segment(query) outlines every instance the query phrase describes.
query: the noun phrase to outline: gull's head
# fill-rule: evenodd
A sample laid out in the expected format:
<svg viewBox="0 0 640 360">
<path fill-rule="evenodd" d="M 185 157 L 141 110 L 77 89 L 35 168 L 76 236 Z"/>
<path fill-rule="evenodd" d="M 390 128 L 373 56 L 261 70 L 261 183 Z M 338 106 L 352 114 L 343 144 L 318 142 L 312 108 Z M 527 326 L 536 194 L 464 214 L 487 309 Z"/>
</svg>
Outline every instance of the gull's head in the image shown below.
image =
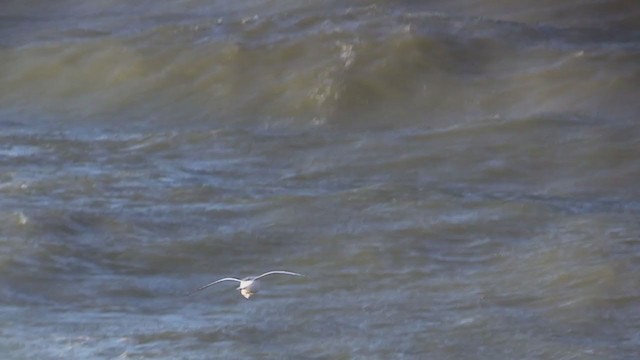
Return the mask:
<svg viewBox="0 0 640 360">
<path fill-rule="evenodd" d="M 245 289 L 240 289 L 240 291 L 241 295 L 248 299 L 253 295 L 256 294 L 249 289 L 247 288 L 243 288 Z"/>
<path fill-rule="evenodd" d="M 259 288 L 259 282 L 253 277 L 247 277 L 249 278 L 242 279 L 237 289 L 240 290 L 242 296 L 243 296 L 247 299 L 248 299 L 253 295 L 258 292 Z"/>
</svg>

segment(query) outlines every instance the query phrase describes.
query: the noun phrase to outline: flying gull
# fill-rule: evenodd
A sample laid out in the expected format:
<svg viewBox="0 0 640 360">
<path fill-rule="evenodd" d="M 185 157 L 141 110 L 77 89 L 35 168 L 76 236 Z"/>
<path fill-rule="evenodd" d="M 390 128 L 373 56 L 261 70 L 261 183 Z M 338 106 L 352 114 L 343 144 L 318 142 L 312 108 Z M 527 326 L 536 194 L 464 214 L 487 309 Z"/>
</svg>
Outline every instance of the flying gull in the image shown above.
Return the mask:
<svg viewBox="0 0 640 360">
<path fill-rule="evenodd" d="M 270 271 L 265 273 L 258 276 L 251 276 L 240 279 L 229 277 L 223 278 L 210 283 L 199 288 L 195 290 L 188 295 L 190 295 L 194 293 L 205 289 L 213 285 L 226 281 L 234 281 L 239 283 L 239 285 L 236 289 L 240 291 L 241 295 L 248 299 L 252 296 L 257 293 L 260 287 L 260 282 L 257 280 L 263 277 L 274 274 L 279 274 L 297 276 L 304 276 L 297 273 L 286 271 L 282 271 L 278 270 L 276 271 Z"/>
</svg>

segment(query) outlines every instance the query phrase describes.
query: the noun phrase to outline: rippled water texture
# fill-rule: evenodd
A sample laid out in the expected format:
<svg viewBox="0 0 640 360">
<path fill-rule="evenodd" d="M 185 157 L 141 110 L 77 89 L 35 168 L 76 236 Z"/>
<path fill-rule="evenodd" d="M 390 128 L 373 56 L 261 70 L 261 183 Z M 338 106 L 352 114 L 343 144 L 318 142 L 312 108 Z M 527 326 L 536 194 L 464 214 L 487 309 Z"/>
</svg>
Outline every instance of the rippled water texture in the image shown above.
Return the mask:
<svg viewBox="0 0 640 360">
<path fill-rule="evenodd" d="M 5 359 L 635 359 L 640 352 L 640 4 L 634 0 L 503 1 L 499 0 L 406 1 L 185 0 L 181 1 L 9 1 L 0 6 L 0 348 Z M 190 296 L 184 295 L 216 278 L 251 275 L 277 269 L 304 273 L 304 278 L 273 276 L 264 279 L 262 292 L 246 301 L 231 283 L 222 283 Z"/>
</svg>

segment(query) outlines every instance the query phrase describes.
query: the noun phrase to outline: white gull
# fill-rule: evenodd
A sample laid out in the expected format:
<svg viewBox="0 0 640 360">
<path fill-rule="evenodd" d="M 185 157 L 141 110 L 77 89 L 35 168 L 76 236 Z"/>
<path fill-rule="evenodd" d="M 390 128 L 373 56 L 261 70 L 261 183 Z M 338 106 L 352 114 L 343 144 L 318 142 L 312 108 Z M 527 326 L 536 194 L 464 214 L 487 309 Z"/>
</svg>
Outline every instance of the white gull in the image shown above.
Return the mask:
<svg viewBox="0 0 640 360">
<path fill-rule="evenodd" d="M 251 276 L 240 279 L 229 277 L 223 278 L 210 283 L 199 288 L 195 290 L 188 295 L 190 295 L 194 293 L 205 289 L 213 285 L 226 281 L 234 281 L 239 283 L 239 285 L 236 289 L 240 291 L 241 295 L 248 299 L 252 296 L 257 293 L 260 287 L 260 282 L 257 280 L 263 277 L 274 274 L 279 274 L 297 276 L 304 276 L 297 273 L 286 271 L 277 270 L 267 272 L 258 276 Z"/>
</svg>

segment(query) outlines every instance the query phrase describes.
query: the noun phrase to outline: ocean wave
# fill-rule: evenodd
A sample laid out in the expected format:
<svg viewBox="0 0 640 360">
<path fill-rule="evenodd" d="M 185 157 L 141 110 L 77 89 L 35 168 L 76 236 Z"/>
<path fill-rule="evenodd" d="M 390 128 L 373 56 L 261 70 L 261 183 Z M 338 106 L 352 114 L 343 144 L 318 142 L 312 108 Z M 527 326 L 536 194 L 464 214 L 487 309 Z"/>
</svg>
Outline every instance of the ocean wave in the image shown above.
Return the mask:
<svg viewBox="0 0 640 360">
<path fill-rule="evenodd" d="M 149 117 L 172 123 L 212 121 L 220 122 L 276 118 L 286 118 L 335 123 L 390 121 L 419 121 L 453 114 L 460 117 L 472 117 L 564 111 L 591 113 L 608 111 L 625 118 L 635 113 L 636 108 L 631 98 L 640 74 L 637 68 L 640 52 L 627 44 L 612 47 L 585 42 L 565 30 L 471 17 L 450 16 L 437 13 L 383 14 L 381 10 L 367 7 L 356 10 L 336 10 L 331 18 L 322 18 L 316 13 L 281 14 L 225 19 L 199 19 L 184 23 L 172 18 L 157 20 L 136 32 L 130 31 L 118 36 L 104 37 L 90 29 L 68 30 L 56 39 L 0 49 L 1 76 L 0 103 L 5 108 L 33 111 L 89 121 L 107 116 L 125 121 Z"/>
</svg>

